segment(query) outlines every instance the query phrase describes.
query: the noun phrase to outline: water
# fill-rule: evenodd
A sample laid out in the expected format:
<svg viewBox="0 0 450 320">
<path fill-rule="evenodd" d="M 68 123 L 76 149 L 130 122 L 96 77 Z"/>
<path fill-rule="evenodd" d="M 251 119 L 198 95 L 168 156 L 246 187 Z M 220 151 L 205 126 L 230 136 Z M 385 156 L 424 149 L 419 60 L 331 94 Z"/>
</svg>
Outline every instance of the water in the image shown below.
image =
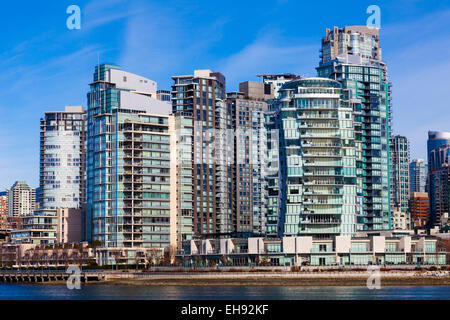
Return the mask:
<svg viewBox="0 0 450 320">
<path fill-rule="evenodd" d="M 320 300 L 351 300 L 355 299 L 370 300 L 379 299 L 384 300 L 388 299 L 409 300 L 450 300 L 450 286 L 385 287 L 378 290 L 370 290 L 365 287 L 328 287 L 324 286 L 314 287 L 283 287 L 277 286 L 251 287 L 207 286 L 203 287 L 189 286 L 156 286 L 96 285 L 82 286 L 81 290 L 70 290 L 64 285 L 4 284 L 0 284 L 0 300 L 53 300 L 57 299 L 94 300 L 110 299 L 125 300 L 131 299 L 136 300 L 208 300 L 212 299 L 223 300 Z"/>
</svg>

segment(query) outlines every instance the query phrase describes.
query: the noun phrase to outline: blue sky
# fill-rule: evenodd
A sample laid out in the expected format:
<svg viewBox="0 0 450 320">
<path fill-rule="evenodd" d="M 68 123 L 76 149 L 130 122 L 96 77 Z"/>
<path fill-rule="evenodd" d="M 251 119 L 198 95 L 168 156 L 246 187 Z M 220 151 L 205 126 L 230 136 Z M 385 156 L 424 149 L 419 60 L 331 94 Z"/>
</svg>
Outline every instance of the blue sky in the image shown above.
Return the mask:
<svg viewBox="0 0 450 320">
<path fill-rule="evenodd" d="M 157 81 L 160 89 L 170 89 L 172 75 L 191 74 L 194 69 L 207 68 L 222 72 L 227 78 L 227 90 L 236 90 L 240 81 L 255 80 L 255 74 L 275 72 L 290 72 L 313 77 L 319 61 L 320 40 L 328 26 L 365 25 L 367 19 L 366 8 L 373 3 L 381 7 L 381 42 L 384 60 L 388 63 L 393 89 L 393 103 L 394 133 L 405 135 L 411 140 L 412 158 L 425 157 L 427 130 L 450 130 L 450 1 L 309 1 L 287 0 L 196 1 L 92 0 L 25 1 L 18 0 L 1 3 L 0 24 L 3 31 L 0 55 L 0 190 L 10 187 L 15 180 L 27 180 L 34 188 L 39 184 L 39 120 L 45 111 L 60 110 L 66 105 L 86 105 L 86 95 L 96 61 L 119 64 L 128 71 L 140 74 Z M 66 25 L 66 8 L 73 4 L 80 6 L 82 13 L 82 30 L 67 30 Z"/>
</svg>

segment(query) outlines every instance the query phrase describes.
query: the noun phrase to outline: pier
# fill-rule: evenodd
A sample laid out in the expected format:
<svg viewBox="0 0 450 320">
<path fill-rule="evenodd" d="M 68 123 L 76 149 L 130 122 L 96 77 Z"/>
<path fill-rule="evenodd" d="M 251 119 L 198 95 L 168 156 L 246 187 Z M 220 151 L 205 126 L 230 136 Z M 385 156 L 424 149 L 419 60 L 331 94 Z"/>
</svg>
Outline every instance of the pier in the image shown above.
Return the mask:
<svg viewBox="0 0 450 320">
<path fill-rule="evenodd" d="M 37 270 L 12 270 L 10 271 L 0 271 L 0 283 L 39 283 L 60 282 L 67 281 L 74 274 L 67 273 L 63 270 L 52 271 L 44 270 L 45 271 Z M 80 275 L 80 279 L 82 283 L 94 282 L 103 281 L 105 277 L 104 273 L 100 271 L 88 271 L 84 272 L 82 271 Z"/>
</svg>

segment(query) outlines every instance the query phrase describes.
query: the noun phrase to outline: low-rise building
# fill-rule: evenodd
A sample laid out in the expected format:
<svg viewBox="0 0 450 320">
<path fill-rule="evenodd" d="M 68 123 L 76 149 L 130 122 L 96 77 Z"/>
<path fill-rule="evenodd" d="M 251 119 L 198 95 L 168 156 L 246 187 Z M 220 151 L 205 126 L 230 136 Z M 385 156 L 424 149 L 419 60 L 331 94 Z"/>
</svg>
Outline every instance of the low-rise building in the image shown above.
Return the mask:
<svg viewBox="0 0 450 320">
<path fill-rule="evenodd" d="M 18 244 L 24 243 L 50 245 L 60 243 L 77 243 L 81 241 L 82 229 L 82 213 L 81 209 L 40 209 L 29 215 L 23 217 L 22 227 L 11 231 L 11 242 Z"/>
<path fill-rule="evenodd" d="M 184 249 L 176 254 L 177 262 L 189 265 L 195 264 L 204 266 L 219 265 L 229 265 L 242 266 L 261 265 L 284 266 L 302 266 L 306 265 L 319 266 L 370 265 L 413 265 L 417 264 L 440 265 L 446 264 L 446 257 L 448 253 L 438 246 L 438 238 L 430 236 L 396 236 L 391 232 L 365 234 L 358 234 L 354 237 L 346 236 L 337 236 L 332 239 L 316 240 L 309 236 L 277 238 L 217 239 L 193 240 L 184 244 Z"/>
<path fill-rule="evenodd" d="M 65 266 L 75 264 L 83 266 L 83 265 L 87 265 L 95 259 L 94 249 L 90 247 L 88 243 L 84 242 L 85 243 L 74 244 L 48 245 L 0 243 L 0 267 L 11 267 L 15 266 L 22 267 L 54 267 Z"/>
</svg>

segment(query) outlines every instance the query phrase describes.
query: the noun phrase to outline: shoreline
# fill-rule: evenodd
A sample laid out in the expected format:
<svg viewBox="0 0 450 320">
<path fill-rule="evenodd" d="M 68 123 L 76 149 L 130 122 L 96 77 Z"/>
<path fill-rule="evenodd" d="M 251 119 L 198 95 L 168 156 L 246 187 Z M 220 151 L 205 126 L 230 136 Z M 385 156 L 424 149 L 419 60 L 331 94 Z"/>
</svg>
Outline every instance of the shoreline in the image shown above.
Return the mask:
<svg viewBox="0 0 450 320">
<path fill-rule="evenodd" d="M 82 282 L 82 286 L 94 286 L 98 285 L 117 286 L 191 286 L 199 287 L 216 286 L 228 286 L 232 287 L 247 286 L 259 287 L 268 286 L 284 286 L 288 287 L 311 286 L 366 286 L 370 273 L 348 273 L 344 274 L 323 272 L 319 274 L 315 273 L 297 274 L 281 274 L 273 273 L 261 275 L 232 273 L 228 274 L 191 274 L 187 273 L 165 274 L 147 274 L 143 275 L 131 274 L 106 274 L 104 279 L 97 281 Z M 450 274 L 441 275 L 405 272 L 404 274 L 400 273 L 385 273 L 381 272 L 380 279 L 381 286 L 391 287 L 400 286 L 450 286 Z M 0 284 L 24 284 L 47 285 L 62 285 L 67 283 L 63 280 L 47 282 L 36 282 L 32 283 L 26 282 L 2 283 Z"/>
<path fill-rule="evenodd" d="M 132 286 L 193 286 L 197 287 L 218 286 L 228 286 L 232 287 L 241 286 L 251 286 L 255 287 L 274 286 L 293 287 L 328 286 L 336 286 L 363 287 L 367 286 L 367 279 L 338 279 L 333 279 L 273 279 L 264 279 L 263 281 L 260 279 L 230 280 L 224 280 L 220 279 L 216 280 L 199 281 L 179 280 L 126 280 L 122 279 L 118 280 L 111 280 L 94 283 L 90 283 L 87 285 L 106 285 L 115 286 L 119 285 Z M 415 279 L 400 279 L 381 279 L 381 286 L 397 287 L 400 286 L 450 286 L 450 278 L 444 280 L 435 278 Z"/>
</svg>

